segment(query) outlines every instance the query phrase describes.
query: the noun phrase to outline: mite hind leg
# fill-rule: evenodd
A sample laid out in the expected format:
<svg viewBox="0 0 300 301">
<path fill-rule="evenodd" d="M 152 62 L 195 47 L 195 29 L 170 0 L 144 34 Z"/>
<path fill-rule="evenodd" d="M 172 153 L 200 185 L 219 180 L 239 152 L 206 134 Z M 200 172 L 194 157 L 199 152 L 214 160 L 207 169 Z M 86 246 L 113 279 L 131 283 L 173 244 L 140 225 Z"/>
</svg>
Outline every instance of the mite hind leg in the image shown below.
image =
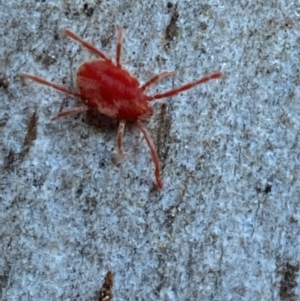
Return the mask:
<svg viewBox="0 0 300 301">
<path fill-rule="evenodd" d="M 81 98 L 81 96 L 79 93 L 73 92 L 60 85 L 56 84 L 57 83 L 50 82 L 40 77 L 32 75 L 25 73 L 20 74 L 21 79 L 25 79 L 27 78 L 32 80 L 40 84 L 47 86 L 64 93 L 73 96 Z M 64 111 L 59 113 L 50 120 L 55 120 L 59 118 L 64 116 L 77 114 L 89 110 L 89 107 L 85 106 L 80 106 L 82 107 L 76 107 L 72 109 Z"/>
<path fill-rule="evenodd" d="M 20 76 L 23 79 L 27 79 L 27 78 L 39 83 L 40 84 L 54 88 L 54 89 L 72 96 L 79 97 L 80 99 L 81 95 L 79 93 L 73 92 L 62 86 L 52 82 L 46 80 L 40 77 L 33 75 L 32 75 L 25 73 L 21 73 Z"/>
<path fill-rule="evenodd" d="M 124 132 L 126 121 L 127 120 L 121 120 L 119 123 L 117 138 L 118 157 L 118 158 L 120 162 L 124 157 L 123 146 L 122 147 Z"/>
<path fill-rule="evenodd" d="M 76 107 L 72 109 L 64 111 L 61 112 L 56 115 L 52 118 L 50 119 L 53 121 L 61 117 L 63 117 L 69 115 L 73 115 L 84 112 L 90 109 L 90 108 L 86 106 L 81 106 L 83 107 Z"/>
<path fill-rule="evenodd" d="M 159 189 L 162 189 L 163 187 L 163 182 L 160 176 L 160 165 L 158 155 L 156 149 L 148 131 L 140 121 L 137 121 L 138 126 L 140 130 L 143 134 L 147 144 L 150 149 L 152 160 L 155 166 L 155 176 L 157 185 Z"/>
</svg>

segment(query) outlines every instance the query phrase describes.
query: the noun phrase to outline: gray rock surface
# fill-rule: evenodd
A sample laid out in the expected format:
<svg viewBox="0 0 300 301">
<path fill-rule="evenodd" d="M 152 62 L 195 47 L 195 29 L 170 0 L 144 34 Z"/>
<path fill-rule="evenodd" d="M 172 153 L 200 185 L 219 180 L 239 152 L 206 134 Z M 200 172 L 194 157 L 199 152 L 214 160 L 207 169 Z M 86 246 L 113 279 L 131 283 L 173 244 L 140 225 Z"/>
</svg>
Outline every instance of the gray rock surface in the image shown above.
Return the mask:
<svg viewBox="0 0 300 301">
<path fill-rule="evenodd" d="M 187 1 L 91 1 L 20 1 L 0 1 L 0 132 L 0 300 L 96 300 L 105 275 L 110 269 L 114 274 L 113 300 L 176 300 L 180 301 L 231 300 L 300 300 L 300 241 L 299 237 L 300 209 L 300 142 L 299 137 L 300 117 L 300 1 Z M 21 72 L 32 73 L 75 90 L 76 67 L 94 56 L 73 41 L 64 37 L 63 30 L 68 27 L 110 55 L 115 56 L 116 30 L 120 25 L 126 28 L 122 63 L 143 82 L 163 69 L 176 71 L 175 76 L 163 80 L 150 89 L 151 93 L 167 90 L 219 70 L 224 73 L 224 78 L 198 87 L 174 97 L 153 103 L 156 114 L 146 125 L 158 149 L 165 187 L 160 191 L 156 191 L 150 154 L 142 135 L 134 124 L 126 126 L 124 141 L 125 158 L 120 165 L 115 161 L 117 123 L 94 113 L 66 117 L 53 122 L 49 119 L 61 110 L 75 107 L 80 101 L 30 81 L 22 82 L 17 75 Z"/>
</svg>

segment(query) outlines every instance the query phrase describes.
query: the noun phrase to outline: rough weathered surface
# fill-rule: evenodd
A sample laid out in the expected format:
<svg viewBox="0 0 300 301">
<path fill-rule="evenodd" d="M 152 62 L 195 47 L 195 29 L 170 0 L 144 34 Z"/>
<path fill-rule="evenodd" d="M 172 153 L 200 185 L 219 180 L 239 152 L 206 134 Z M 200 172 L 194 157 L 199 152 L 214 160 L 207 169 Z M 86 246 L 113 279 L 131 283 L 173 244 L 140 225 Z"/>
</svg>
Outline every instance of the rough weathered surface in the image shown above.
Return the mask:
<svg viewBox="0 0 300 301">
<path fill-rule="evenodd" d="M 221 300 L 300 300 L 300 230 L 300 167 L 299 115 L 300 111 L 300 4 L 295 1 L 230 1 L 114 1 L 20 1 L 0 1 L 1 44 L 0 49 L 0 166 L 0 300 L 95 300 L 108 270 L 114 272 L 113 300 Z M 166 90 L 218 70 L 225 74 L 224 80 L 211 82 L 175 97 L 154 104 L 156 115 L 146 124 L 157 147 L 163 171 L 164 189 L 158 193 L 154 187 L 153 166 L 144 140 L 134 124 L 126 126 L 124 144 L 126 157 L 120 165 L 115 162 L 117 124 L 92 112 L 51 122 L 50 118 L 62 109 L 70 108 L 78 104 L 77 100 L 29 81 L 22 83 L 17 76 L 21 72 L 30 72 L 75 90 L 75 70 L 81 62 L 94 56 L 63 35 L 63 28 L 71 29 L 113 57 L 115 53 L 115 33 L 118 26 L 126 26 L 123 56 L 123 64 L 143 81 L 163 69 L 176 70 L 176 75 L 160 82 L 150 92 Z"/>
</svg>

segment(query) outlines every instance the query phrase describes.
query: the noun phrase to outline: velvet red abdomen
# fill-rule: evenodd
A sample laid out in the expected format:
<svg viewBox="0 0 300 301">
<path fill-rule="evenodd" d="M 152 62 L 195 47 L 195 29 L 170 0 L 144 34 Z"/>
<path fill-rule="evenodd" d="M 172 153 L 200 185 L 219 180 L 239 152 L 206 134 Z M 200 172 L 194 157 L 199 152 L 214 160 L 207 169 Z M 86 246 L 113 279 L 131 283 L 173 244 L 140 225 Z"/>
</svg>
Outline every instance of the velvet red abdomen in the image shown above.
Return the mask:
<svg viewBox="0 0 300 301">
<path fill-rule="evenodd" d="M 79 68 L 77 72 L 77 83 L 82 99 L 86 102 L 89 107 L 96 108 L 102 113 L 111 117 L 121 119 L 137 120 L 144 115 L 149 115 L 149 109 L 152 113 L 152 107 L 149 107 L 145 95 L 141 89 L 138 80 L 127 71 L 109 62 L 98 59 L 83 63 Z"/>
</svg>

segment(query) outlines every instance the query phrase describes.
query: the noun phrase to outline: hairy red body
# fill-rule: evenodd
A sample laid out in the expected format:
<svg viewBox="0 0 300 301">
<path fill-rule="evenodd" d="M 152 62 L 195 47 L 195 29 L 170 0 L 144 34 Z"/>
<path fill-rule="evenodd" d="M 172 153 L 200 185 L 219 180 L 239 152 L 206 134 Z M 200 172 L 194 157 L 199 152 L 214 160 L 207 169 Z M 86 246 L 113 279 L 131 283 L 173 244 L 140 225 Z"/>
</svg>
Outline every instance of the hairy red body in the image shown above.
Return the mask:
<svg viewBox="0 0 300 301">
<path fill-rule="evenodd" d="M 93 108 L 97 108 L 100 112 L 113 118 L 135 121 L 139 119 L 149 119 L 153 114 L 153 109 L 150 105 L 144 92 L 140 87 L 138 80 L 125 70 L 120 68 L 109 62 L 100 59 L 84 62 L 79 68 L 77 74 L 77 85 L 82 98 L 86 100 L 88 105 Z"/>
<path fill-rule="evenodd" d="M 28 78 L 39 83 L 53 88 L 61 92 L 80 98 L 86 105 L 61 112 L 51 119 L 54 120 L 61 117 L 86 111 L 90 109 L 96 109 L 101 113 L 120 120 L 117 138 L 117 143 L 120 159 L 124 158 L 122 147 L 122 142 L 125 126 L 127 120 L 135 121 L 143 134 L 147 144 L 151 152 L 151 156 L 155 166 L 155 177 L 158 188 L 162 190 L 163 184 L 160 175 L 160 166 L 158 156 L 152 140 L 147 130 L 141 122 L 141 120 L 149 119 L 154 113 L 153 108 L 149 105 L 149 101 L 174 96 L 181 92 L 188 90 L 197 85 L 222 77 L 221 72 L 217 72 L 199 79 L 195 81 L 169 91 L 152 95 L 146 95 L 145 90 L 151 85 L 155 83 L 162 78 L 174 74 L 174 71 L 164 71 L 154 76 L 143 85 L 128 71 L 121 66 L 121 54 L 123 35 L 123 28 L 119 28 L 118 34 L 115 63 L 101 51 L 91 44 L 84 40 L 68 29 L 65 30 L 65 34 L 69 37 L 77 41 L 99 58 L 93 60 L 87 61 L 80 65 L 77 72 L 77 85 L 79 92 L 73 92 L 64 87 L 46 80 L 37 76 L 24 73 L 20 74 L 21 78 Z"/>
</svg>

